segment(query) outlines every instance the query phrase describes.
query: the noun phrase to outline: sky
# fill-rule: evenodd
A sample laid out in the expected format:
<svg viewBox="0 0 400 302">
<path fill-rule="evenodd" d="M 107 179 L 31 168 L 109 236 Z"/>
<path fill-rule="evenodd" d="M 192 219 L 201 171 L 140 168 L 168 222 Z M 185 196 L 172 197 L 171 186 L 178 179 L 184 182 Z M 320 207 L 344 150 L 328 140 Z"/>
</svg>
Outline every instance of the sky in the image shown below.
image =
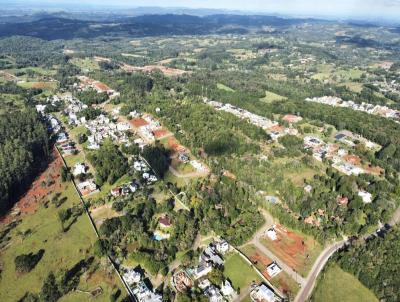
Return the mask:
<svg viewBox="0 0 400 302">
<path fill-rule="evenodd" d="M 400 19 L 400 0 L 43 0 L 38 2 L 46 2 L 50 4 L 70 4 L 74 2 L 81 4 L 108 6 L 128 6 L 132 7 L 147 6 L 175 7 L 206 8 L 252 11 L 259 12 L 296 15 L 319 16 L 336 16 L 340 17 L 357 16 L 363 16 L 375 18 L 389 18 Z M 37 1 L 30 0 L 26 0 L 27 3 Z M 20 0 L 20 2 L 25 2 L 24 0 Z"/>
</svg>

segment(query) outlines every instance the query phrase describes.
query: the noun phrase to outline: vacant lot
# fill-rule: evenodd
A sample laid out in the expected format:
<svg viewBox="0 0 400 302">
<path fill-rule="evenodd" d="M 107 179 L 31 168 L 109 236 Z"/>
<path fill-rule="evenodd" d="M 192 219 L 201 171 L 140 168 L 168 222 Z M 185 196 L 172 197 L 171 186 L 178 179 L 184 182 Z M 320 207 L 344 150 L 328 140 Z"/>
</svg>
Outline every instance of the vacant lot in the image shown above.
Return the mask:
<svg viewBox="0 0 400 302">
<path fill-rule="evenodd" d="M 310 301 L 315 302 L 334 302 L 338 301 L 345 302 L 356 302 L 360 301 L 377 302 L 378 300 L 371 291 L 362 284 L 352 275 L 344 271 L 338 265 L 333 265 L 327 269 L 327 271 L 323 273 Z"/>
<path fill-rule="evenodd" d="M 264 92 L 266 93 L 265 97 L 260 100 L 268 103 L 276 101 L 281 101 L 286 99 L 286 97 L 279 95 L 269 91 Z"/>
<path fill-rule="evenodd" d="M 231 88 L 221 83 L 217 83 L 217 88 L 223 90 L 230 92 L 233 92 L 236 91 Z"/>
<path fill-rule="evenodd" d="M 232 286 L 236 289 L 243 289 L 250 285 L 254 280 L 256 283 L 260 283 L 262 281 L 258 274 L 249 265 L 242 257 L 237 254 L 231 254 L 226 257 L 225 265 L 224 274 L 232 283 Z"/>
<path fill-rule="evenodd" d="M 264 245 L 280 259 L 303 276 L 306 276 L 322 249 L 321 245 L 315 241 L 312 237 L 304 235 L 299 232 L 287 229 L 277 224 L 276 229 L 278 240 L 273 241 L 266 237 L 261 240 L 262 244 Z"/>
</svg>

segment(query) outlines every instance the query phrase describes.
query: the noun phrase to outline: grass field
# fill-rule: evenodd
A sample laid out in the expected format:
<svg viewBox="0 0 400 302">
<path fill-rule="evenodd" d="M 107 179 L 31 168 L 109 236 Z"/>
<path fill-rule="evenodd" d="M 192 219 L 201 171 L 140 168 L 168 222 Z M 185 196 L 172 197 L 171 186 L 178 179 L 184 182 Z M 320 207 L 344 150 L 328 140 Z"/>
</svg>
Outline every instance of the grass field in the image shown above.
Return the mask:
<svg viewBox="0 0 400 302">
<path fill-rule="evenodd" d="M 34 81 L 30 82 L 22 82 L 18 83 L 18 85 L 26 89 L 30 89 L 34 88 L 46 90 L 50 90 L 52 91 L 56 89 L 57 87 L 57 82 L 41 82 Z"/>
<path fill-rule="evenodd" d="M 256 283 L 260 283 L 262 281 L 258 274 L 254 270 L 254 269 L 250 267 L 248 263 L 245 262 L 242 257 L 235 253 L 236 254 L 231 254 L 227 256 L 224 266 L 225 267 L 224 271 L 224 275 L 232 282 L 232 286 L 236 289 L 238 288 L 243 289 L 250 285 L 254 280 Z"/>
<path fill-rule="evenodd" d="M 236 91 L 231 88 L 221 83 L 217 83 L 217 88 L 223 90 L 224 90 L 228 92 L 233 92 Z"/>
<path fill-rule="evenodd" d="M 94 59 L 88 58 L 83 59 L 79 58 L 75 58 L 71 60 L 72 64 L 73 64 L 82 69 L 84 70 L 82 71 L 91 71 L 98 70 L 100 69 L 99 65 Z"/>
<path fill-rule="evenodd" d="M 338 265 L 333 265 L 327 269 L 321 277 L 310 301 L 315 302 L 356 302 L 360 301 L 377 302 L 378 300 L 371 291 L 362 284 L 352 275 L 344 271 Z"/>
<path fill-rule="evenodd" d="M 268 103 L 276 101 L 281 101 L 286 99 L 287 98 L 282 96 L 269 91 L 264 92 L 266 93 L 265 97 L 261 99 L 260 100 L 264 102 Z"/>
<path fill-rule="evenodd" d="M 57 208 L 49 201 L 47 209 L 44 205 L 46 197 L 40 204 L 36 212 L 25 216 L 20 224 L 11 231 L 11 240 L 8 246 L 1 251 L 0 261 L 3 267 L 0 282 L 0 301 L 4 302 L 11 301 L 16 301 L 27 292 L 38 293 L 42 286 L 44 280 L 50 272 L 54 272 L 58 277 L 63 269 L 69 269 L 82 259 L 93 255 L 92 247 L 96 239 L 95 234 L 91 227 L 88 219 L 84 214 L 78 217 L 75 223 L 73 223 L 67 232 L 62 232 L 58 214 L 58 210 L 69 208 L 80 202 L 71 182 L 60 187 L 62 193 L 61 197 L 67 197 L 67 201 Z M 95 272 L 96 278 L 81 278 L 78 288 L 86 290 L 101 286 L 104 293 L 97 297 L 94 301 L 109 301 L 109 297 L 114 287 L 122 287 L 113 273 L 109 278 L 100 268 Z M 40 248 L 45 250 L 43 257 L 31 272 L 23 274 L 16 273 L 15 269 L 14 260 L 17 255 L 31 253 L 36 253 Z M 65 301 L 84 301 L 88 300 L 88 294 L 80 295 L 73 293 L 73 298 Z M 28 235 L 21 235 L 28 231 Z"/>
</svg>

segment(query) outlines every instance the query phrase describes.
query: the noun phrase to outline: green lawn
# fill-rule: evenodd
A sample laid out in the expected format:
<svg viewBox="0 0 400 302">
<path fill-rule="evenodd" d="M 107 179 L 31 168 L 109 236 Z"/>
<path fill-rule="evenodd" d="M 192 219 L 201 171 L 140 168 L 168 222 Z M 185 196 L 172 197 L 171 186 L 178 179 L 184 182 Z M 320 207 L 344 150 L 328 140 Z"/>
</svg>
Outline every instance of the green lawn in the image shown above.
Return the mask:
<svg viewBox="0 0 400 302">
<path fill-rule="evenodd" d="M 63 185 L 62 193 L 61 197 L 68 197 L 67 201 L 57 209 L 50 201 L 46 209 L 43 201 L 35 213 L 25 216 L 22 221 L 16 228 L 11 231 L 11 240 L 9 245 L 1 253 L 0 260 L 3 266 L 0 282 L 0 301 L 4 302 L 9 301 L 16 301 L 20 298 L 27 292 L 38 293 L 42 286 L 44 280 L 52 270 L 58 277 L 62 269 L 69 269 L 75 265 L 80 260 L 93 255 L 92 247 L 96 239 L 95 233 L 92 229 L 88 219 L 84 214 L 78 217 L 77 221 L 73 224 L 67 232 L 62 232 L 60 222 L 57 214 L 59 210 L 69 208 L 76 204 L 79 204 L 79 200 L 71 182 Z M 90 279 L 86 281 L 82 279 L 78 287 L 90 289 L 101 286 L 105 292 L 94 301 L 108 301 L 113 286 L 120 286 L 119 281 L 114 277 L 106 280 L 105 274 L 99 269 L 96 274 L 100 276 L 94 280 Z M 15 269 L 14 260 L 17 255 L 30 253 L 31 252 L 36 253 L 40 248 L 45 250 L 43 257 L 31 272 L 23 274 L 16 273 Z M 76 296 L 75 301 L 86 301 L 88 296 Z M 30 230 L 30 235 L 24 236 L 20 234 L 28 230 Z"/>
<path fill-rule="evenodd" d="M 99 65 L 94 59 L 88 58 L 83 59 L 79 58 L 75 58 L 71 60 L 72 64 L 76 65 L 77 66 L 85 71 L 91 71 L 98 70 L 100 69 Z"/>
<path fill-rule="evenodd" d="M 223 90 L 224 90 L 228 92 L 233 92 L 236 91 L 231 88 L 221 83 L 217 83 L 217 88 Z"/>
<path fill-rule="evenodd" d="M 265 97 L 260 100 L 267 103 L 268 103 L 276 101 L 281 101 L 286 99 L 286 97 L 279 95 L 269 91 L 265 91 Z"/>
<path fill-rule="evenodd" d="M 234 288 L 236 289 L 238 288 L 243 289 L 250 285 L 254 281 L 259 284 L 262 280 L 261 278 L 255 271 L 242 257 L 235 253 L 227 255 L 224 267 L 224 275 L 231 281 Z"/>
<path fill-rule="evenodd" d="M 352 275 L 344 271 L 338 265 L 333 265 L 324 272 L 319 281 L 310 301 L 315 302 L 334 302 L 338 301 L 343 302 L 356 302 L 360 301 L 377 302 L 378 300 L 371 291 L 362 284 Z"/>
</svg>

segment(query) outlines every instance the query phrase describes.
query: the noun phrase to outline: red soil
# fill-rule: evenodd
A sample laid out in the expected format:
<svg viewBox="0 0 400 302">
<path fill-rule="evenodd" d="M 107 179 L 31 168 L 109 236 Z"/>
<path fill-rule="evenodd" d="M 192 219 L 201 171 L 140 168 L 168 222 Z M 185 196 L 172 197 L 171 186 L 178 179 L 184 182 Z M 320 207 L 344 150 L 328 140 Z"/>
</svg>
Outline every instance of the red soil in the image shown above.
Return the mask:
<svg viewBox="0 0 400 302">
<path fill-rule="evenodd" d="M 179 144 L 179 142 L 173 137 L 171 137 L 168 141 L 168 147 L 174 152 L 186 152 L 186 148 Z"/>
<path fill-rule="evenodd" d="M 164 137 L 170 133 L 166 130 L 162 128 L 160 129 L 158 129 L 153 131 L 153 135 L 154 135 L 156 139 L 160 139 L 160 138 Z"/>
<path fill-rule="evenodd" d="M 300 258 L 302 258 L 307 254 L 308 248 L 305 243 L 305 239 L 298 235 L 292 232 L 287 230 L 280 225 L 275 226 L 277 233 L 278 240 L 269 243 L 274 246 L 274 248 L 281 259 L 283 261 L 291 267 L 295 269 L 302 265 Z"/>
<path fill-rule="evenodd" d="M 148 125 L 148 122 L 145 120 L 141 118 L 136 118 L 134 119 L 133 119 L 129 121 L 131 125 L 137 128 Z"/>
<path fill-rule="evenodd" d="M 19 216 L 20 217 L 29 214 L 34 213 L 42 200 L 48 195 L 54 192 L 62 191 L 61 185 L 61 181 L 60 172 L 63 163 L 61 158 L 54 149 L 52 154 L 54 158 L 47 168 L 32 184 L 30 188 L 13 207 L 8 214 L 0 219 L 0 224 L 7 224 L 11 222 Z M 55 182 L 49 186 L 44 184 L 50 182 L 50 181 Z"/>
</svg>

